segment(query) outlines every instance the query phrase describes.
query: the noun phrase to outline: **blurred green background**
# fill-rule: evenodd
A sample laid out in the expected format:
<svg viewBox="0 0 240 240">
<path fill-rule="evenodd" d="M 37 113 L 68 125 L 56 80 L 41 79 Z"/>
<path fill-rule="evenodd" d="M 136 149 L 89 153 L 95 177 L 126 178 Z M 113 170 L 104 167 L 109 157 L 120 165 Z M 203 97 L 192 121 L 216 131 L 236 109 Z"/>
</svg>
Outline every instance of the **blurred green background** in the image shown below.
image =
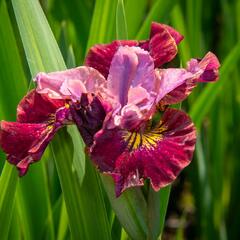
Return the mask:
<svg viewBox="0 0 240 240">
<path fill-rule="evenodd" d="M 201 58 L 210 50 L 220 58 L 221 66 L 219 83 L 207 84 L 200 84 L 194 91 L 190 98 L 182 104 L 182 108 L 190 114 L 198 129 L 198 140 L 194 158 L 190 166 L 184 170 L 172 186 L 162 239 L 205 239 L 236 240 L 240 238 L 240 158 L 240 75 L 238 66 L 240 56 L 240 0 L 124 0 L 129 39 L 148 39 L 150 21 L 166 23 L 174 27 L 186 37 L 180 45 L 178 59 L 183 67 L 190 58 Z M 16 107 L 20 99 L 24 96 L 31 85 L 31 78 L 39 71 L 53 71 L 65 68 L 63 60 L 54 56 L 62 55 L 67 67 L 82 65 L 88 48 L 97 43 L 106 43 L 116 39 L 116 0 L 41 0 L 39 6 L 35 0 L 0 0 L 0 119 L 15 121 Z M 77 184 L 72 187 L 72 182 L 65 182 L 64 174 L 68 174 L 60 164 L 55 166 L 50 148 L 41 162 L 31 167 L 28 175 L 19 181 L 15 170 L 9 164 L 5 164 L 5 155 L 0 151 L 0 226 L 0 239 L 70 239 L 69 224 L 65 204 L 70 212 L 74 213 L 73 201 L 73 197 L 63 201 L 62 192 L 70 193 L 78 191 Z M 112 239 L 129 239 L 112 212 L 104 190 L 100 197 L 88 190 L 99 180 L 89 181 L 85 177 L 79 195 L 83 217 L 86 221 L 76 223 L 76 228 L 88 229 L 85 225 L 100 216 L 109 220 Z M 70 146 L 68 149 L 58 138 L 54 147 L 60 158 L 63 151 L 68 152 L 70 157 L 74 147 L 67 135 L 63 136 Z M 104 203 L 106 213 L 95 214 L 94 202 L 90 205 L 89 198 Z M 44 27 L 49 24 L 62 54 L 57 53 L 53 36 L 49 34 L 50 29 Z M 96 179 L 99 178 L 91 167 L 86 167 Z M 81 173 L 82 165 L 78 161 L 75 168 Z M 42 14 L 41 7 L 46 16 L 47 21 Z M 94 239 L 105 239 L 100 236 Z M 70 128 L 69 133 L 74 135 Z"/>
</svg>

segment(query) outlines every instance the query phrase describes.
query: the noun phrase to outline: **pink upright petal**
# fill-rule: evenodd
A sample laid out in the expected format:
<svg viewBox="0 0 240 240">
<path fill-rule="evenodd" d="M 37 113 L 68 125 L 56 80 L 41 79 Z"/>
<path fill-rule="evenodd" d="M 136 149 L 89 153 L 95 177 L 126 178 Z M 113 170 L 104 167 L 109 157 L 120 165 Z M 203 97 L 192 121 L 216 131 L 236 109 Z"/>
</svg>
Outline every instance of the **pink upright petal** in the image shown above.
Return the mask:
<svg viewBox="0 0 240 240">
<path fill-rule="evenodd" d="M 202 60 L 192 59 L 187 63 L 187 69 L 180 69 L 182 68 L 176 69 L 172 68 L 156 70 L 156 73 L 159 91 L 157 100 L 160 101 L 160 105 L 166 105 L 178 103 L 184 100 L 191 92 L 198 82 L 208 82 L 217 81 L 219 74 L 219 69 L 220 65 L 218 59 L 214 54 L 209 52 L 205 56 Z"/>
<path fill-rule="evenodd" d="M 113 176 L 116 183 L 116 195 L 118 196 L 126 189 L 130 187 L 143 185 L 143 179 L 149 178 L 154 189 L 158 190 L 174 181 L 180 171 L 190 163 L 194 149 L 196 138 L 196 131 L 193 124 L 188 116 L 184 112 L 173 109 L 168 109 L 164 114 L 159 124 L 151 129 L 146 128 L 143 132 L 129 132 L 117 128 L 109 130 L 104 129 L 98 132 L 95 136 L 95 142 L 91 149 L 90 153 L 93 160 L 100 170 Z"/>
<path fill-rule="evenodd" d="M 37 83 L 37 92 L 41 94 L 48 94 L 50 98 L 57 99 L 70 99 L 75 101 L 80 99 L 82 93 L 100 91 L 106 85 L 106 81 L 104 77 L 96 70 L 92 68 L 88 67 L 78 67 L 63 71 L 48 73 L 40 73 L 36 76 L 35 80 Z"/>
<path fill-rule="evenodd" d="M 155 102 L 156 94 L 154 86 L 155 86 L 155 74 L 153 61 L 149 53 L 138 47 L 130 47 L 126 46 L 124 47 L 119 47 L 112 61 L 107 82 L 109 92 L 114 98 L 116 103 L 113 103 L 114 112 L 113 115 L 115 125 L 120 125 L 129 129 L 133 122 L 135 127 L 138 124 L 149 116 L 147 113 Z"/>
<path fill-rule="evenodd" d="M 204 56 L 204 58 L 200 60 L 195 59 L 191 59 L 188 63 L 187 66 L 187 70 L 196 75 L 196 81 L 199 82 L 210 82 L 215 81 L 217 80 L 219 76 L 219 72 L 218 70 L 220 66 L 220 64 L 217 57 L 213 54 L 213 53 L 209 52 Z"/>
<path fill-rule="evenodd" d="M 138 45 L 137 41 L 132 40 L 126 41 L 128 40 L 116 40 L 109 44 L 99 44 L 92 47 L 90 49 L 87 55 L 85 64 L 90 67 L 92 67 L 96 69 L 106 78 L 108 77 L 109 69 L 114 55 L 120 46 L 136 46 Z"/>
<path fill-rule="evenodd" d="M 114 56 L 111 65 L 107 82 L 108 88 L 112 95 L 116 97 L 123 107 L 128 101 L 128 92 L 130 87 L 137 87 L 139 86 L 144 88 L 149 91 L 153 90 L 153 85 L 155 81 L 154 67 L 152 59 L 149 54 L 145 51 L 137 47 L 124 47 L 120 47 Z"/>
</svg>

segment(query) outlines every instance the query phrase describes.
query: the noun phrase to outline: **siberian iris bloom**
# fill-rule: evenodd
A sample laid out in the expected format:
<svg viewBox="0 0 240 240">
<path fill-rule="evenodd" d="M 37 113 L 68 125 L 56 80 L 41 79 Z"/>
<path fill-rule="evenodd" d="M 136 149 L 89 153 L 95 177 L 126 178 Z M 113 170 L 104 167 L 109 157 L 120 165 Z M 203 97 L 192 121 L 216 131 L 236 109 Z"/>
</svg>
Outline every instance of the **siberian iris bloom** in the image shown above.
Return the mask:
<svg viewBox="0 0 240 240">
<path fill-rule="evenodd" d="M 154 64 L 154 60 L 148 52 L 139 47 L 120 46 L 116 51 L 112 59 L 107 80 L 107 91 L 110 97 L 107 102 L 111 102 L 113 110 L 107 115 L 102 129 L 94 135 L 94 143 L 90 149 L 90 154 L 92 159 L 101 171 L 112 175 L 116 184 L 116 195 L 119 196 L 125 189 L 135 186 L 140 186 L 144 184 L 144 179 L 149 178 L 152 186 L 156 191 L 172 182 L 176 178 L 180 171 L 190 163 L 194 150 L 196 139 L 196 130 L 190 118 L 182 111 L 171 108 L 166 108 L 165 112 L 160 112 L 162 116 L 158 122 L 154 122 L 154 115 L 159 112 L 159 105 L 164 106 L 180 102 L 186 98 L 196 84 L 201 81 L 215 81 L 218 75 L 217 70 L 219 66 L 218 60 L 212 53 L 208 53 L 201 61 L 193 59 L 188 62 L 186 69 L 155 69 Z"/>
<path fill-rule="evenodd" d="M 171 61 L 177 55 L 177 45 L 183 38 L 176 30 L 163 24 L 152 23 L 150 39 L 145 41 L 115 41 L 109 44 L 96 45 L 90 49 L 86 59 L 86 64 L 100 71 L 107 79 L 107 89 L 110 96 L 108 100 L 111 104 L 113 109 L 107 116 L 102 129 L 94 136 L 94 143 L 90 149 L 91 158 L 102 172 L 112 175 L 116 185 L 116 195 L 119 196 L 126 188 L 143 185 L 146 178 L 150 179 L 151 185 L 156 191 L 172 182 L 184 167 L 188 165 L 192 158 L 196 140 L 196 131 L 191 119 L 182 111 L 166 107 L 181 102 L 189 95 L 198 82 L 210 82 L 218 80 L 218 69 L 220 65 L 216 56 L 210 52 L 205 55 L 203 59 L 191 59 L 187 64 L 187 68 L 160 68 L 163 64 Z M 158 122 L 154 122 L 154 115 L 164 109 L 161 113 L 162 117 Z"/>
<path fill-rule="evenodd" d="M 163 64 L 172 61 L 177 53 L 177 45 L 183 38 L 177 31 L 166 25 L 153 23 L 151 27 L 150 39 L 143 41 L 115 41 L 109 44 L 96 45 L 90 49 L 86 59 L 86 66 L 59 72 L 38 74 L 36 78 L 37 88 L 33 93 L 40 98 L 46 100 L 45 105 L 60 103 L 50 110 L 42 112 L 44 108 L 36 111 L 39 100 L 22 109 L 25 104 L 20 103 L 18 113 L 22 111 L 27 118 L 23 121 L 18 117 L 18 123 L 1 122 L 0 133 L 0 144 L 8 156 L 8 160 L 13 163 L 19 168 L 23 165 L 25 170 L 30 163 L 39 160 L 45 148 L 57 130 L 67 124 L 76 124 L 87 146 L 91 158 L 101 172 L 111 175 L 116 183 L 116 195 L 118 196 L 129 187 L 140 186 L 144 184 L 144 179 L 150 179 L 151 185 L 156 191 L 172 182 L 184 167 L 188 165 L 192 158 L 196 140 L 196 131 L 193 123 L 186 113 L 167 106 L 183 101 L 191 92 L 198 82 L 211 82 L 217 80 L 219 64 L 218 60 L 214 54 L 210 52 L 201 59 L 191 59 L 187 64 L 187 68 L 163 68 Z M 22 124 L 27 124 L 30 132 L 29 136 L 20 130 Z M 27 146 L 21 147 L 21 142 L 24 137 Z M 64 113 L 62 119 L 57 117 L 59 112 Z M 35 130 L 34 123 L 43 128 Z M 15 150 L 14 146 L 19 145 L 19 150 Z M 31 94 L 25 98 L 32 99 Z M 14 128 L 4 127 L 9 125 Z"/>
</svg>

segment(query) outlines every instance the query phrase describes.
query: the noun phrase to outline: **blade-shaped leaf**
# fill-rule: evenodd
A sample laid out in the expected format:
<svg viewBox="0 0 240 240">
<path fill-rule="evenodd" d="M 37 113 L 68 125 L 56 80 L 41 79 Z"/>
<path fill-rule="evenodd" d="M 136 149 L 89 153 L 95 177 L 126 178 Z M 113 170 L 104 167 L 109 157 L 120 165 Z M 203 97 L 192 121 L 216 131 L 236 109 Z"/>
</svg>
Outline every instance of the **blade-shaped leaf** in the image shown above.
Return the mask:
<svg viewBox="0 0 240 240">
<path fill-rule="evenodd" d="M 14 34 L 11 25 L 5 2 L 1 0 L 0 5 L 0 64 L 1 68 L 0 73 L 0 119 L 15 120 L 16 109 L 16 105 L 26 89 L 27 85 L 23 70 L 21 67 L 21 62 L 16 42 L 14 38 Z M 6 162 L 2 171 L 0 179 L 0 227 L 1 239 L 7 239 L 12 213 L 15 198 L 15 194 L 17 183 L 18 183 L 17 172 L 13 167 Z"/>
<path fill-rule="evenodd" d="M 101 177 L 106 191 L 112 206 L 112 207 L 116 214 L 120 222 L 124 228 L 131 238 L 137 240 L 146 239 L 147 231 L 147 226 L 146 222 L 147 214 L 147 207 L 145 199 L 142 193 L 140 188 L 133 188 L 126 191 L 118 198 L 115 197 L 114 187 L 114 183 L 110 176 L 101 175 Z"/>
<path fill-rule="evenodd" d="M 127 29 L 126 18 L 125 13 L 123 0 L 118 0 L 117 8 L 116 13 L 116 33 L 117 39 L 128 39 L 128 33 Z"/>
<path fill-rule="evenodd" d="M 172 24 L 173 22 L 173 27 L 181 33 L 184 37 L 184 42 L 183 40 L 179 46 L 179 49 L 180 57 L 182 61 L 184 66 L 185 66 L 186 62 L 190 60 L 191 57 L 189 43 L 188 39 L 188 35 L 186 33 L 186 29 L 182 11 L 179 4 L 176 4 L 176 5 L 173 9 L 171 16 Z"/>
<path fill-rule="evenodd" d="M 58 135 L 55 137 L 53 146 L 54 154 L 53 154 L 55 159 L 65 159 L 61 162 L 61 166 L 57 165 L 57 169 L 60 176 L 64 175 L 65 181 L 61 182 L 63 193 L 65 200 L 66 206 L 68 213 L 70 228 L 74 240 L 76 236 L 80 236 L 80 239 L 97 239 L 98 237 L 101 239 L 110 239 L 110 233 L 108 230 L 109 225 L 108 220 L 106 216 L 105 207 L 103 203 L 102 193 L 99 185 L 98 177 L 95 170 L 91 165 L 90 161 L 86 161 L 86 172 L 85 177 L 82 184 L 73 184 L 75 183 L 79 183 L 79 178 L 75 168 L 73 164 L 72 153 L 73 149 L 69 147 L 71 140 L 70 136 L 68 135 L 66 131 L 60 131 Z M 72 217 L 74 217 L 74 227 L 71 226 Z M 101 227 L 105 225 L 105 229 Z M 97 209 L 96 208 L 101 206 L 101 208 Z M 78 233 L 80 229 L 81 233 Z M 65 139 L 66 141 L 61 140 Z M 64 196 L 68 195 L 68 197 Z M 77 217 L 75 216 L 77 213 Z"/>
<path fill-rule="evenodd" d="M 87 49 L 88 50 L 92 45 L 96 44 L 109 42 L 115 38 L 115 15 L 117 3 L 117 0 L 96 0 L 95 3 L 94 11 L 92 19 L 90 32 L 88 40 Z"/>
<path fill-rule="evenodd" d="M 128 33 L 129 39 L 134 39 L 137 33 L 140 28 L 145 16 L 148 5 L 148 1 L 144 0 L 132 1 L 133 0 L 129 0 L 125 1 L 125 9 L 127 25 L 128 29 Z M 137 8 L 137 11 L 135 11 L 135 8 Z"/>
<path fill-rule="evenodd" d="M 177 0 L 165 1 L 167 0 L 156 0 L 153 6 L 149 12 L 143 24 L 138 33 L 136 38 L 140 40 L 142 39 L 146 39 L 148 37 L 150 26 L 152 21 L 162 22 L 166 21 L 166 20 L 169 15 L 170 10 L 171 11 Z"/>
<path fill-rule="evenodd" d="M 164 188 L 157 192 L 154 191 L 151 187 L 149 188 L 148 199 L 148 239 L 158 239 L 161 235 L 163 231 L 166 213 L 167 210 L 171 186 L 168 186 Z"/>
<path fill-rule="evenodd" d="M 74 168 L 75 169 L 79 179 L 79 180 L 81 184 L 83 180 L 85 175 L 85 155 L 84 151 L 79 151 L 78 147 L 80 146 L 84 146 L 83 140 L 79 137 L 79 134 L 76 126 L 68 126 L 67 130 L 73 141 L 74 152 L 73 155 L 73 159 L 72 163 Z"/>
<path fill-rule="evenodd" d="M 110 232 L 106 214 L 104 211 L 104 204 L 103 199 L 98 181 L 99 180 L 92 175 L 88 176 L 90 182 L 94 187 L 90 196 L 86 188 L 81 187 L 81 185 L 73 167 L 73 151 L 71 141 L 69 141 L 70 136 L 64 131 L 64 138 L 57 137 L 54 145 L 53 146 L 56 164 L 63 192 L 69 219 L 70 228 L 73 239 L 96 239 L 97 236 L 101 239 L 110 239 Z M 24 1 L 18 0 L 12 0 L 13 5 L 20 33 L 31 72 L 33 76 L 40 71 L 51 71 L 65 69 L 65 65 L 56 42 L 38 1 L 36 0 L 28 0 Z M 83 145 L 78 146 L 78 151 L 83 151 Z M 89 216 L 95 216 L 90 218 Z"/>
<path fill-rule="evenodd" d="M 15 169 L 7 163 L 6 163 L 2 172 L 0 180 L 0 189 L 1 193 L 0 198 L 0 223 L 1 239 L 6 240 L 4 239 L 8 239 L 8 232 L 9 230 L 12 213 L 15 193 L 17 184 L 17 173 Z"/>
</svg>

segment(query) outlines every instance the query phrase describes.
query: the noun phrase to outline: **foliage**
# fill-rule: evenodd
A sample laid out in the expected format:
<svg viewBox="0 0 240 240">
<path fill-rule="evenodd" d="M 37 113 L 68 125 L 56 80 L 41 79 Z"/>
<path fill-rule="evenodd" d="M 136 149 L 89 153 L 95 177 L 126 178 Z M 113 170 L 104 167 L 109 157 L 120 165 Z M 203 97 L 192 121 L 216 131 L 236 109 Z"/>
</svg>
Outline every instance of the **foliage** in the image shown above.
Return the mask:
<svg viewBox="0 0 240 240">
<path fill-rule="evenodd" d="M 107 177 L 100 175 L 88 159 L 85 159 L 83 142 L 74 127 L 60 132 L 44 155 L 44 159 L 33 166 L 25 178 L 19 179 L 15 169 L 4 160 L 6 156 L 0 151 L 0 239 L 122 239 L 157 239 L 160 234 L 163 239 L 237 239 L 240 234 L 239 223 L 240 214 L 238 185 L 240 181 L 239 143 L 240 135 L 240 82 L 238 66 L 240 55 L 240 0 L 188 0 L 184 1 L 140 0 L 74 0 L 70 1 L 44 0 L 0 0 L 0 119 L 15 121 L 16 107 L 19 101 L 33 85 L 31 80 L 38 71 L 55 71 L 83 64 L 86 52 L 93 44 L 111 42 L 117 35 L 119 39 L 142 39 L 147 38 L 151 20 L 170 24 L 184 35 L 186 39 L 179 45 L 179 62 L 184 66 L 190 57 L 201 57 L 210 49 L 221 59 L 220 81 L 216 84 L 200 85 L 188 100 L 183 103 L 182 108 L 190 114 L 198 129 L 198 141 L 193 162 L 173 185 L 156 193 L 146 188 L 129 190 L 118 199 L 114 198 L 112 181 Z M 165 215 L 165 228 L 163 228 Z"/>
</svg>

